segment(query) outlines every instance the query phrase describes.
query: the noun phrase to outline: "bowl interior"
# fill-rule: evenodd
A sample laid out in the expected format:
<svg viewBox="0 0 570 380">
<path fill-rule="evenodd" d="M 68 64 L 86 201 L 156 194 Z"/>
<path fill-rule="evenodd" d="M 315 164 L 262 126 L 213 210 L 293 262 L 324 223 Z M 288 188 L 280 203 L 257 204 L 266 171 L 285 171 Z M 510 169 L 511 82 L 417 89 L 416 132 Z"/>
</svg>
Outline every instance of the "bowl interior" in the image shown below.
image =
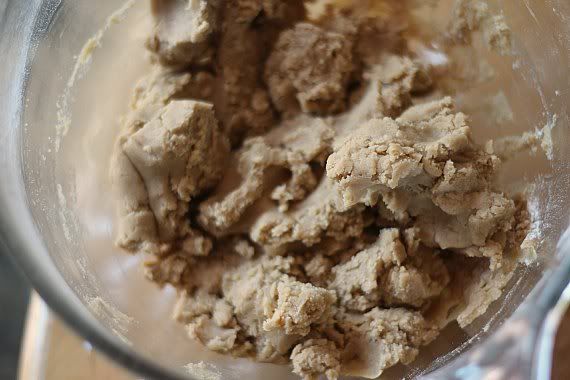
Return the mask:
<svg viewBox="0 0 570 380">
<path fill-rule="evenodd" d="M 254 363 L 245 359 L 235 359 L 212 353 L 187 338 L 183 328 L 170 318 L 176 291 L 168 287 L 160 289 L 145 279 L 140 266 L 141 258 L 127 254 L 114 247 L 115 212 L 108 168 L 114 140 L 120 128 L 120 118 L 127 110 L 132 86 L 149 65 L 143 45 L 148 30 L 147 1 L 130 2 L 110 24 L 107 19 L 118 7 L 116 0 L 99 0 L 96 6 L 86 0 L 63 3 L 43 16 L 50 22 L 38 22 L 35 31 L 39 39 L 28 74 L 21 134 L 24 179 L 29 208 L 49 254 L 67 284 L 88 311 L 117 336 L 117 344 L 128 344 L 134 355 L 180 372 L 186 364 L 202 361 L 216 364 L 217 370 L 227 379 L 240 378 L 290 378 L 290 370 L 284 366 Z M 465 331 L 452 324 L 420 356 L 412 365 L 395 367 L 386 375 L 395 377 L 408 376 L 441 366 L 490 334 L 515 310 L 553 262 L 556 242 L 568 224 L 570 169 L 570 122 L 566 109 L 570 101 L 570 22 L 570 4 L 563 0 L 529 0 L 524 2 L 502 1 L 492 2 L 505 16 L 515 38 L 515 55 L 503 56 L 489 52 L 482 42 L 450 52 L 449 59 L 463 69 L 461 81 L 450 81 L 448 92 L 456 97 L 459 108 L 470 115 L 475 138 L 482 143 L 488 138 L 521 134 L 548 125 L 552 127 L 552 160 L 539 151 L 536 155 L 522 154 L 504 165 L 504 180 L 512 190 L 519 190 L 530 184 L 529 196 L 536 234 L 537 260 L 519 268 L 505 295 L 484 315 Z M 418 12 L 419 23 L 441 19 L 430 32 L 433 36 L 443 31 L 452 1 L 442 0 L 434 9 L 424 5 Z M 97 47 L 89 57 L 81 54 L 84 44 L 94 36 Z M 426 34 L 425 54 L 439 50 Z"/>
</svg>

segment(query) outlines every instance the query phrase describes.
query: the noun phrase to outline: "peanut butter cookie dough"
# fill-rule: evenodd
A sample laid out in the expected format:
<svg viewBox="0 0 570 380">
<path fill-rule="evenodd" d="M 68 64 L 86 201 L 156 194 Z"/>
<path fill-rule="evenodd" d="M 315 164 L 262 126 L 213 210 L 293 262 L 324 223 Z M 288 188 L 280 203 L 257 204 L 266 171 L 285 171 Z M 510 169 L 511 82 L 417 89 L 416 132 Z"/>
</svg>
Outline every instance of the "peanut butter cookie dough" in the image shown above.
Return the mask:
<svg viewBox="0 0 570 380">
<path fill-rule="evenodd" d="M 189 336 L 214 351 L 276 363 L 291 363 L 294 372 L 308 380 L 324 375 L 330 380 L 346 375 L 374 378 L 396 363 L 408 364 L 452 320 L 464 327 L 486 311 L 511 279 L 530 223 L 525 200 L 498 187 L 496 179 L 503 157 L 473 140 L 469 118 L 455 108 L 453 98 L 445 96 L 429 63 L 420 61 L 408 45 L 405 24 L 391 21 L 405 14 L 405 6 L 382 0 L 384 13 L 327 7 L 322 18 L 308 18 L 303 1 L 253 0 L 151 0 L 154 25 L 147 43 L 154 68 L 138 83 L 116 147 L 111 170 L 118 196 L 117 245 L 130 252 L 147 255 L 146 274 L 155 283 L 177 287 L 179 294 L 173 317 L 185 326 Z M 456 20 L 451 29 L 465 41 L 475 22 Z M 462 0 L 456 10 L 457 18 L 470 10 Z"/>
</svg>

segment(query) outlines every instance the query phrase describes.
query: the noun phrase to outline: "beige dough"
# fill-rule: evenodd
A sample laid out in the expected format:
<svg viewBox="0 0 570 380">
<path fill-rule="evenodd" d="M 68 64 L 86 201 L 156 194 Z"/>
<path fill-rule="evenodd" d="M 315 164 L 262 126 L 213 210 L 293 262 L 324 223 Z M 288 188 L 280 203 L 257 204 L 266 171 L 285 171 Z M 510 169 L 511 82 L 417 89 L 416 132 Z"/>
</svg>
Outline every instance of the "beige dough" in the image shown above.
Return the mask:
<svg viewBox="0 0 570 380">
<path fill-rule="evenodd" d="M 306 380 L 324 375 L 330 380 L 346 375 L 374 378 L 398 363 L 407 364 L 453 320 L 466 327 L 499 298 L 518 264 L 520 248 L 530 226 L 524 197 L 508 193 L 496 185 L 501 162 L 539 143 L 529 135 L 480 145 L 472 139 L 469 117 L 455 109 L 453 98 L 443 96 L 429 63 L 420 61 L 406 45 L 402 25 L 390 17 L 405 14 L 403 6 L 390 6 L 368 13 L 328 7 L 322 19 L 307 19 L 302 1 L 250 0 L 228 1 L 152 0 L 152 18 L 156 21 L 148 42 L 154 67 L 135 87 L 130 112 L 123 119 L 123 130 L 117 141 L 111 171 L 117 193 L 118 228 L 116 244 L 130 252 L 148 254 L 145 267 L 147 277 L 161 286 L 175 286 L 179 294 L 173 317 L 184 325 L 189 337 L 218 352 L 269 362 L 292 364 L 292 370 Z M 468 43 L 470 31 L 499 25 L 499 20 L 489 17 L 487 6 L 459 1 L 447 40 Z M 503 48 L 509 42 L 503 25 L 486 34 L 489 44 Z"/>
<path fill-rule="evenodd" d="M 147 42 L 147 47 L 157 55 L 159 61 L 166 65 L 204 64 L 211 60 L 213 51 L 210 43 L 217 26 L 218 1 L 196 0 L 151 0 L 151 6 L 155 22 L 153 32 Z"/>
<path fill-rule="evenodd" d="M 299 108 L 305 113 L 328 114 L 336 113 L 345 109 L 347 97 L 347 88 L 356 65 L 353 55 L 353 41 L 342 34 L 328 31 L 307 23 L 299 23 L 293 28 L 282 33 L 276 43 L 275 47 L 266 64 L 265 75 L 266 80 L 272 100 L 278 110 L 286 114 L 294 114 Z"/>
</svg>

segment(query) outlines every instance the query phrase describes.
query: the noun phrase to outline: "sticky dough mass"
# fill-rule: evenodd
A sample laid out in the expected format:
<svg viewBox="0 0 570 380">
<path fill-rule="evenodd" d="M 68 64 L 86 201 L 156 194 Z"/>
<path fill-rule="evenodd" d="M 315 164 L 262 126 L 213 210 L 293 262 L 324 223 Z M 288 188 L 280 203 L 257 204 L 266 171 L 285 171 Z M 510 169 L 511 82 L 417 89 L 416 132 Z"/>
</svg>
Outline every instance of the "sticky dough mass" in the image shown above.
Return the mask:
<svg viewBox="0 0 570 380">
<path fill-rule="evenodd" d="M 250 0 L 226 1 L 152 0 L 154 26 L 147 44 L 153 60 L 152 70 L 135 86 L 130 110 L 116 144 L 111 170 L 117 195 L 118 227 L 116 244 L 128 252 L 146 254 L 145 268 L 148 278 L 158 284 L 174 286 L 179 294 L 174 315 L 191 337 L 211 350 L 266 362 L 291 363 L 294 372 L 308 380 L 323 374 L 330 380 L 342 375 L 375 377 L 397 363 L 407 364 L 453 320 L 466 327 L 499 297 L 517 265 L 521 242 L 527 234 L 529 218 L 524 197 L 507 193 L 495 184 L 502 158 L 472 140 L 469 118 L 456 110 L 453 99 L 442 95 L 429 65 L 419 61 L 407 44 L 405 34 L 380 14 L 374 17 L 329 8 L 322 19 L 307 19 L 303 1 Z M 394 39 L 371 51 L 375 39 Z"/>
</svg>

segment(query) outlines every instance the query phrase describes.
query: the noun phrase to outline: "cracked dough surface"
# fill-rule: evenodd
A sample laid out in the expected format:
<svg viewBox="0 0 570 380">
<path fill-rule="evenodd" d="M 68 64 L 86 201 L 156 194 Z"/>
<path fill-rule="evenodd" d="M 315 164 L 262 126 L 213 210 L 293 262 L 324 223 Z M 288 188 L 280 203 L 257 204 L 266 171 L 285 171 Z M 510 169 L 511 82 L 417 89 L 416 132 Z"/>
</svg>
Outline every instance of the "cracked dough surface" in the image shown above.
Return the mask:
<svg viewBox="0 0 570 380">
<path fill-rule="evenodd" d="M 456 109 L 452 98 L 443 96 L 429 62 L 421 62 L 407 46 L 404 32 L 385 12 L 403 12 L 400 6 L 366 14 L 328 7 L 321 19 L 308 19 L 302 1 L 251 0 L 225 1 L 151 0 L 154 23 L 147 44 L 153 63 L 152 69 L 137 85 L 115 149 L 111 170 L 117 196 L 117 245 L 130 252 L 149 255 L 144 267 L 147 277 L 161 286 L 174 286 L 179 294 L 173 317 L 185 326 L 188 336 L 214 351 L 268 362 L 289 363 L 295 373 L 307 380 L 324 375 L 330 380 L 346 375 L 374 378 L 398 363 L 408 364 L 452 320 L 466 327 L 499 298 L 517 266 L 521 243 L 530 225 L 524 197 L 507 193 L 496 184 L 499 168 L 508 155 L 493 154 L 493 141 L 484 146 L 472 139 L 469 117 Z M 456 39 L 466 43 L 469 31 L 477 29 L 486 8 L 471 8 L 459 1 L 451 28 Z"/>
</svg>

